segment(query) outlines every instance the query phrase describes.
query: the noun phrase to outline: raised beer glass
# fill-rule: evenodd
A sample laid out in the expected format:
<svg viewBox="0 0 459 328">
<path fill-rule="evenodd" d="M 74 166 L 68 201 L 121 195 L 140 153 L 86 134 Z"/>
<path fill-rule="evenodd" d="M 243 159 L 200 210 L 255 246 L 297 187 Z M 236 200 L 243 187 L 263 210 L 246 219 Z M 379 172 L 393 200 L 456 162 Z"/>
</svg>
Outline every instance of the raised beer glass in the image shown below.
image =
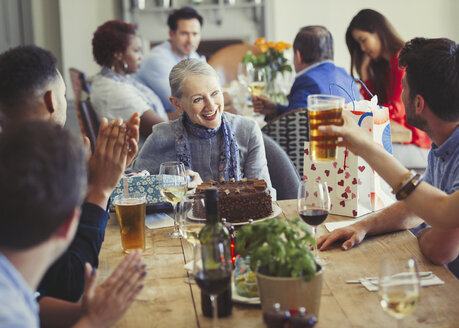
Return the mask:
<svg viewBox="0 0 459 328">
<path fill-rule="evenodd" d="M 169 233 L 167 237 L 174 238 L 180 238 L 181 235 L 178 229 L 179 220 L 178 215 L 179 211 L 178 210 L 179 203 L 184 199 L 187 191 L 187 178 L 185 168 L 182 162 L 175 161 L 162 163 L 160 166 L 159 174 L 161 178 L 160 192 L 164 198 L 173 205 L 174 217 L 174 228 L 173 232 Z"/>
<path fill-rule="evenodd" d="M 310 146 L 310 156 L 312 161 L 331 161 L 336 159 L 337 140 L 337 136 L 333 134 L 326 134 L 318 130 L 319 126 L 326 125 L 342 125 L 342 112 L 345 100 L 343 97 L 327 95 L 309 95 L 308 98 L 309 134 Z"/>
<path fill-rule="evenodd" d="M 134 250 L 140 249 L 145 250 L 145 227 L 146 205 L 146 198 L 144 194 L 134 193 L 129 193 L 116 196 L 114 202 L 116 213 L 119 221 L 122 247 L 125 253 L 128 253 Z"/>
</svg>

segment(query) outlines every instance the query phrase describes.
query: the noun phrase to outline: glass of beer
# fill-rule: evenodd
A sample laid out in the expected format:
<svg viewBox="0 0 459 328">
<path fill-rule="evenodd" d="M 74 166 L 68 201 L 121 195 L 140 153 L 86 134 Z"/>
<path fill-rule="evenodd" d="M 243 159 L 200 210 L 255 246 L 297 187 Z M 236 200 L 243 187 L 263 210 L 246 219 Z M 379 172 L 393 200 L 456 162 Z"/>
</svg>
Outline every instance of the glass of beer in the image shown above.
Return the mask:
<svg viewBox="0 0 459 328">
<path fill-rule="evenodd" d="M 146 206 L 146 198 L 145 194 L 135 193 L 130 193 L 126 195 L 122 194 L 115 197 L 114 202 L 116 212 L 120 226 L 121 239 L 122 247 L 125 253 L 128 253 L 134 250 L 140 249 L 145 250 L 146 246 L 145 239 L 145 228 Z"/>
<path fill-rule="evenodd" d="M 318 127 L 322 125 L 338 125 L 342 124 L 342 112 L 345 100 L 343 97 L 327 95 L 309 95 L 308 98 L 309 134 L 310 146 L 310 156 L 312 161 L 331 161 L 336 159 L 337 140 L 337 136 L 333 134 L 326 134 L 318 130 Z"/>
</svg>

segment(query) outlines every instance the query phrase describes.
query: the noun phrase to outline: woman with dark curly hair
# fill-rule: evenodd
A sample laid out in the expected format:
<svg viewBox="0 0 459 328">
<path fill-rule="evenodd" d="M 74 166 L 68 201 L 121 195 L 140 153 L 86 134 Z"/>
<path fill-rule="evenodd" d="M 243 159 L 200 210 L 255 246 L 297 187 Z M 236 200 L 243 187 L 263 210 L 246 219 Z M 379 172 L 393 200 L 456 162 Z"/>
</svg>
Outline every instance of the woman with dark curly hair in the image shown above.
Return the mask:
<svg viewBox="0 0 459 328">
<path fill-rule="evenodd" d="M 106 117 L 111 120 L 120 117 L 126 120 L 135 112 L 140 112 L 140 139 L 139 146 L 143 143 L 144 139 L 151 133 L 153 125 L 164 121 L 168 121 L 168 117 L 158 96 L 149 88 L 129 75 L 138 71 L 142 57 L 142 47 L 141 40 L 136 34 L 135 27 L 131 24 L 116 20 L 111 20 L 98 27 L 92 41 L 94 58 L 98 64 L 102 66 L 102 70 L 95 78 L 91 87 L 91 101 L 99 117 Z"/>
<path fill-rule="evenodd" d="M 351 57 L 351 75 L 354 75 L 354 70 L 356 70 L 361 79 L 373 93 L 378 96 L 379 103 L 388 108 L 391 120 L 398 122 L 412 131 L 412 145 L 394 145 L 393 149 L 394 155 L 406 166 L 413 168 L 425 167 L 427 160 L 427 155 L 431 142 L 426 133 L 408 124 L 406 120 L 405 108 L 401 100 L 402 86 L 402 79 L 406 70 L 399 68 L 398 55 L 405 43 L 401 38 L 387 19 L 379 12 L 369 9 L 363 9 L 353 18 L 346 32 L 346 41 Z M 370 99 L 370 95 L 362 88 L 362 96 L 366 99 Z"/>
</svg>

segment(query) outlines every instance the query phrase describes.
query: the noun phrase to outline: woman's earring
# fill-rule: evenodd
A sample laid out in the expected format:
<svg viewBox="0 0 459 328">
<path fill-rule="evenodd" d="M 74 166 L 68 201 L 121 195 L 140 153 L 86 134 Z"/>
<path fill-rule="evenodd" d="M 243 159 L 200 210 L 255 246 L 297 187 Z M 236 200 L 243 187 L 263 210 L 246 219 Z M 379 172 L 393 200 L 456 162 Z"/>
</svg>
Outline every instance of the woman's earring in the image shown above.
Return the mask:
<svg viewBox="0 0 459 328">
<path fill-rule="evenodd" d="M 126 72 L 128 68 L 128 64 L 127 63 L 123 61 L 124 72 L 125 70 Z"/>
</svg>

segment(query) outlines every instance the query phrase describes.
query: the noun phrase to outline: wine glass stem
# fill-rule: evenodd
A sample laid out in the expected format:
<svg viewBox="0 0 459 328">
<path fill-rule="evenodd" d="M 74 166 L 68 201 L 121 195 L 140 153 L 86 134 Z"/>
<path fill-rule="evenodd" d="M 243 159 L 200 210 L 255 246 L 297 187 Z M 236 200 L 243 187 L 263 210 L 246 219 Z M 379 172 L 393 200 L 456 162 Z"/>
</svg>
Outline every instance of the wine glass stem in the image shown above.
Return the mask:
<svg viewBox="0 0 459 328">
<path fill-rule="evenodd" d="M 397 326 L 398 328 L 402 328 L 402 323 L 403 319 L 397 319 Z"/>
<path fill-rule="evenodd" d="M 177 233 L 178 231 L 178 218 L 179 206 L 180 202 L 176 202 L 178 203 L 174 204 L 174 233 Z"/>
<path fill-rule="evenodd" d="M 211 304 L 212 308 L 212 326 L 213 328 L 217 328 L 218 313 L 217 302 L 217 295 L 210 295 Z"/>
<path fill-rule="evenodd" d="M 315 245 L 314 248 L 314 256 L 317 260 L 319 258 L 317 249 L 317 245 Z M 317 227 L 313 226 L 312 228 L 313 236 L 314 240 L 316 240 L 316 233 Z"/>
<path fill-rule="evenodd" d="M 197 265 L 198 259 L 197 248 L 197 243 L 195 242 L 192 243 L 193 247 L 193 264 L 192 273 L 197 272 Z"/>
</svg>

